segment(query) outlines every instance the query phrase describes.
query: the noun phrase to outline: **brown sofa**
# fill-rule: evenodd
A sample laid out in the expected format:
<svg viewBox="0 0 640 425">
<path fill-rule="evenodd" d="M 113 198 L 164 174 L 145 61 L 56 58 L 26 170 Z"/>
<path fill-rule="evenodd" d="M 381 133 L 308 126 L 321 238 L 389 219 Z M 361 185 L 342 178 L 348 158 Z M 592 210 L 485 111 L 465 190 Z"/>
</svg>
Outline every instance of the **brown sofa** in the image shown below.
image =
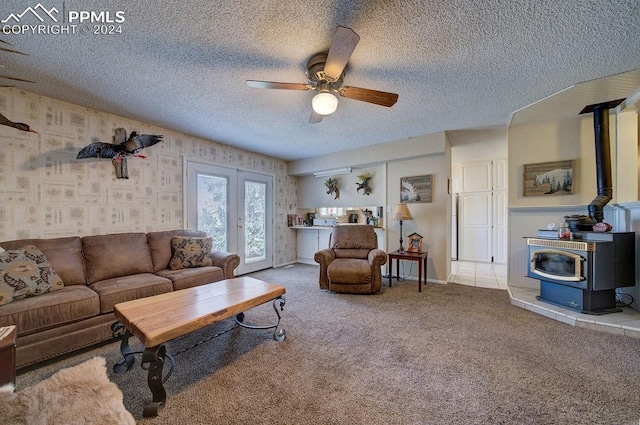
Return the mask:
<svg viewBox="0 0 640 425">
<path fill-rule="evenodd" d="M 0 242 L 0 246 L 6 250 L 19 249 L 27 245 L 34 245 L 42 251 L 64 283 L 64 288 L 40 295 L 21 299 L 0 306 L 0 326 L 17 324 L 17 368 L 23 367 L 104 341 L 112 338 L 111 325 L 116 319 L 113 313 L 113 306 L 121 302 L 214 282 L 233 277 L 240 260 L 237 254 L 215 251 L 210 254 L 214 265 L 170 270 L 169 265 L 172 255 L 171 240 L 173 236 L 196 237 L 207 236 L 204 232 L 189 230 L 174 230 L 146 233 L 127 233 L 48 239 L 28 239 Z"/>
<path fill-rule="evenodd" d="M 330 236 L 329 248 L 315 252 L 314 259 L 319 265 L 319 282 L 320 288 L 342 293 L 356 293 L 371 294 L 380 292 L 382 279 L 381 266 L 387 262 L 387 254 L 382 250 L 377 248 L 377 237 L 372 226 L 366 225 L 345 225 L 334 227 Z"/>
</svg>

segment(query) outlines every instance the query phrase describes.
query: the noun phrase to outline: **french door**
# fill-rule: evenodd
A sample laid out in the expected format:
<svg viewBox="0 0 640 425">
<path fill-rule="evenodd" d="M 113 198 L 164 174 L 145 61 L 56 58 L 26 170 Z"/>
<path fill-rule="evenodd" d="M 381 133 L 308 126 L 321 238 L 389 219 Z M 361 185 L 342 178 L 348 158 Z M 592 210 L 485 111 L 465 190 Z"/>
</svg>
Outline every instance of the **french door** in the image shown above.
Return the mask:
<svg viewBox="0 0 640 425">
<path fill-rule="evenodd" d="M 237 253 L 242 260 L 235 273 L 239 275 L 268 268 L 273 266 L 273 176 L 265 175 L 218 166 L 187 161 L 186 196 L 186 227 L 205 231 L 213 240 L 213 249 Z"/>
</svg>

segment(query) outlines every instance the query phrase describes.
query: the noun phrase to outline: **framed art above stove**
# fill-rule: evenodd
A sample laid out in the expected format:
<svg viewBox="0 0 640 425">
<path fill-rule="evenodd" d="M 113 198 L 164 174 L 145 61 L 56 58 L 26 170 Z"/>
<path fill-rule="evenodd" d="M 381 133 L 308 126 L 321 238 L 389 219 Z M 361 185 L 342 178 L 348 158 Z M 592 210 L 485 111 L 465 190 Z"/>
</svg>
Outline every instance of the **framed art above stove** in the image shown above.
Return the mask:
<svg viewBox="0 0 640 425">
<path fill-rule="evenodd" d="M 565 161 L 560 161 L 529 164 L 524 164 L 523 177 L 523 196 L 536 196 L 567 195 L 574 194 L 573 180 L 575 160 L 567 160 Z"/>
</svg>

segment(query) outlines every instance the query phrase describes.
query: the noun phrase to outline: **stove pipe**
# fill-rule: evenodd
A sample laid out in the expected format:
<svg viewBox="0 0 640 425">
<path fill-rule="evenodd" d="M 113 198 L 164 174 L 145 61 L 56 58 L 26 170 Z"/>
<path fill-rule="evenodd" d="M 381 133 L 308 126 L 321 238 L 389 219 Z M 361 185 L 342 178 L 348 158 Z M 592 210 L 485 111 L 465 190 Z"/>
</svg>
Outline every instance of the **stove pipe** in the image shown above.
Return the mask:
<svg viewBox="0 0 640 425">
<path fill-rule="evenodd" d="M 626 99 L 625 98 L 597 104 L 587 105 L 579 114 L 593 113 L 594 119 L 595 146 L 596 162 L 597 184 L 597 197 L 588 205 L 589 217 L 592 224 L 602 222 L 604 218 L 603 207 L 612 199 L 613 189 L 612 184 L 609 127 L 609 109 L 614 108 Z"/>
</svg>

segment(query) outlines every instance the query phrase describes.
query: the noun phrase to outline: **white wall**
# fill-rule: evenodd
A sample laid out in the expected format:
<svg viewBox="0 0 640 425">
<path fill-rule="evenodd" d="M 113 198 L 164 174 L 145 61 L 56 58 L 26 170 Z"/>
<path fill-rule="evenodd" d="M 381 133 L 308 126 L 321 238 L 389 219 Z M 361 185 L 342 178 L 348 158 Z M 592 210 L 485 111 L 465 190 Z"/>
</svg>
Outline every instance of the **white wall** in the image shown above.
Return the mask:
<svg viewBox="0 0 640 425">
<path fill-rule="evenodd" d="M 450 195 L 448 191 L 448 181 L 450 174 L 450 154 L 447 148 L 447 152 L 422 158 L 390 162 L 387 169 L 388 182 L 387 187 L 387 218 L 386 222 L 388 251 L 398 250 L 400 237 L 398 221 L 391 220 L 390 213 L 394 205 L 400 203 L 400 179 L 406 177 L 432 174 L 432 203 L 413 203 L 407 204 L 414 220 L 403 222 L 403 241 L 406 248 L 406 236 L 414 232 L 423 236 L 423 250 L 428 251 L 428 270 L 427 277 L 430 282 L 445 283 L 449 274 L 450 264 Z M 404 269 L 408 271 L 409 264 L 413 264 L 412 276 L 417 276 L 417 267 L 415 262 L 407 262 Z"/>
<path fill-rule="evenodd" d="M 400 161 L 410 158 L 414 158 L 437 154 L 445 152 L 445 132 L 440 132 L 383 143 L 365 148 L 357 148 L 316 157 L 288 162 L 288 174 L 296 176 L 309 175 L 316 171 L 345 167 L 363 167 L 395 161 Z"/>
<path fill-rule="evenodd" d="M 592 115 L 581 115 L 562 120 L 526 125 L 519 125 L 510 127 L 508 133 L 509 183 L 509 207 L 516 207 L 530 206 L 535 207 L 546 205 L 554 206 L 559 205 L 588 205 L 597 195 L 597 190 L 595 166 L 595 147 Z M 523 196 L 523 176 L 524 164 L 539 163 L 562 160 L 575 160 L 573 193 L 568 195 Z M 615 159 L 615 116 L 610 116 L 611 157 Z M 615 173 L 612 174 L 613 183 L 616 188 Z M 610 202 L 616 202 L 614 189 L 614 199 Z M 615 170 L 615 163 L 611 166 Z"/>
<path fill-rule="evenodd" d="M 507 140 L 507 128 L 489 128 L 487 129 L 446 131 L 451 147 L 451 161 L 454 165 L 462 163 L 471 162 L 492 160 L 502 158 L 506 158 L 508 153 Z"/>
<path fill-rule="evenodd" d="M 339 199 L 334 199 L 334 194 L 327 194 L 324 183 L 329 177 L 324 177 L 302 176 L 298 177 L 298 193 L 297 200 L 298 208 L 303 209 L 326 207 L 352 207 L 381 206 L 385 204 L 386 194 L 386 178 L 385 171 L 386 167 L 383 164 L 364 168 L 353 168 L 350 174 L 337 175 L 331 177 L 338 181 L 339 195 Z M 363 194 L 363 191 L 357 192 L 358 175 L 367 170 L 373 177 L 368 183 L 372 190 L 370 195 Z"/>
</svg>

